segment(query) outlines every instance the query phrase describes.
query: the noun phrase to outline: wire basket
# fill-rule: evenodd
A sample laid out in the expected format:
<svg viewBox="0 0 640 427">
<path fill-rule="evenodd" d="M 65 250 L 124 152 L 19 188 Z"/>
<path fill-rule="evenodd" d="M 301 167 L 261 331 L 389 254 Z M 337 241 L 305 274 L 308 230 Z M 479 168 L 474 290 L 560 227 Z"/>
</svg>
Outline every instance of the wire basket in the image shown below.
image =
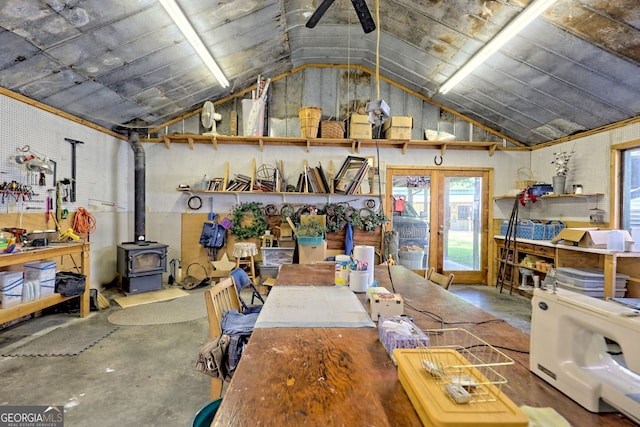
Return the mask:
<svg viewBox="0 0 640 427">
<path fill-rule="evenodd" d="M 299 109 L 299 115 L 301 130 L 301 134 L 302 138 L 316 138 L 318 134 L 318 130 L 322 113 L 321 108 L 308 106 L 309 107 L 303 107 Z"/>
<path fill-rule="evenodd" d="M 334 121 L 330 119 L 321 121 L 320 126 L 320 134 L 322 138 L 337 139 L 343 139 L 345 135 L 345 126 L 344 122 L 340 121 Z"/>
<path fill-rule="evenodd" d="M 463 329 L 456 328 L 452 329 L 424 330 L 429 339 L 430 346 L 425 346 L 419 343 L 419 347 L 422 366 L 438 384 L 450 399 L 459 404 L 491 402 L 498 400 L 502 387 L 507 381 L 504 375 L 505 367 L 514 363 L 511 358 L 476 336 Z"/>
</svg>

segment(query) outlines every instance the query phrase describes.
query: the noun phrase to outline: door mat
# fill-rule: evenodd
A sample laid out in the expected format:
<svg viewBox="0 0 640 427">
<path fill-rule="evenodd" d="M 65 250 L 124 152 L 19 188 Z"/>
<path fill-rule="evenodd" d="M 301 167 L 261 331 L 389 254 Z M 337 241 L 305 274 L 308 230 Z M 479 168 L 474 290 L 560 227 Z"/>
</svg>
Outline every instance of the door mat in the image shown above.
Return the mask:
<svg viewBox="0 0 640 427">
<path fill-rule="evenodd" d="M 168 300 L 189 295 L 187 292 L 179 288 L 170 288 L 172 289 L 167 289 L 126 296 L 113 299 L 123 308 L 131 307 L 162 301 Z"/>
<path fill-rule="evenodd" d="M 107 324 L 95 325 L 85 325 L 79 326 L 70 326 L 57 328 L 43 335 L 13 349 L 9 350 L 1 355 L 5 357 L 38 356 L 73 356 L 81 353 L 91 347 L 117 330 L 117 326 Z"/>
<path fill-rule="evenodd" d="M 203 292 L 197 292 L 183 297 L 174 299 L 170 301 L 158 302 L 115 311 L 109 315 L 108 320 L 111 323 L 116 325 L 139 326 L 178 323 L 201 319 L 207 316 L 205 298 Z"/>
</svg>

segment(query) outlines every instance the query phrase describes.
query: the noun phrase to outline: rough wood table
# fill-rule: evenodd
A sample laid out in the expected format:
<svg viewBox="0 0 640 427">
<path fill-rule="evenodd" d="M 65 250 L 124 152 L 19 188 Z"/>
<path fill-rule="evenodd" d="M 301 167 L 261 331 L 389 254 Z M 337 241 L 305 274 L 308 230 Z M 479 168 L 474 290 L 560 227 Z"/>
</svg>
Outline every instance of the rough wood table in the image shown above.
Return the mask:
<svg viewBox="0 0 640 427">
<path fill-rule="evenodd" d="M 369 328 L 273 328 L 254 331 L 212 425 L 217 426 L 245 426 L 249 425 L 282 426 L 418 426 L 422 424 L 398 379 L 396 370 L 377 338 L 377 330 Z M 376 266 L 375 277 L 380 285 L 401 294 L 405 301 L 405 313 L 412 315 L 416 324 L 423 329 L 446 327 L 461 327 L 474 333 L 493 345 L 528 352 L 530 336 L 436 285 L 431 285 L 423 278 L 401 266 L 391 267 L 393 286 L 385 266 Z M 508 381 L 502 390 L 518 405 L 554 408 L 574 426 L 635 426 L 633 422 L 622 414 L 592 414 L 530 372 L 528 355 L 507 350 L 503 350 L 517 362 L 507 368 L 505 375 Z M 316 265 L 282 265 L 275 286 L 298 285 L 333 285 L 333 265 L 320 264 Z M 453 322 L 469 322 L 451 326 Z"/>
</svg>

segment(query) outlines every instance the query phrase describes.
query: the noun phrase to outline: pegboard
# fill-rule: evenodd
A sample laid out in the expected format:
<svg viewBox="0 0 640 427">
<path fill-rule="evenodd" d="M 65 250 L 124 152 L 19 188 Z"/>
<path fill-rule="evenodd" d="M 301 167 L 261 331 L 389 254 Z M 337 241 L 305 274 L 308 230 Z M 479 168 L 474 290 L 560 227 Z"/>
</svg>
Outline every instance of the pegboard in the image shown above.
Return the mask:
<svg viewBox="0 0 640 427">
<path fill-rule="evenodd" d="M 55 210 L 59 193 L 61 209 L 70 212 L 77 210 L 79 206 L 88 205 L 89 198 L 101 193 L 108 194 L 113 180 L 106 175 L 116 169 L 110 163 L 117 162 L 128 169 L 128 160 L 119 154 L 120 148 L 119 144 L 113 144 L 114 138 L 90 128 L 70 121 L 53 113 L 45 111 L 6 96 L 0 96 L 0 183 L 6 188 L 14 188 L 18 191 L 0 192 L 0 213 L 42 213 L 44 218 L 48 196 Z M 28 157 L 34 155 L 48 165 L 48 171 L 41 173 L 42 169 L 28 168 L 26 163 L 17 163 L 16 156 Z M 76 144 L 76 202 L 72 201 L 72 145 L 67 139 L 81 141 L 83 144 Z M 60 186 L 61 191 L 56 193 L 56 180 L 68 183 Z M 115 200 L 114 205 L 126 203 L 126 199 L 119 203 Z"/>
</svg>

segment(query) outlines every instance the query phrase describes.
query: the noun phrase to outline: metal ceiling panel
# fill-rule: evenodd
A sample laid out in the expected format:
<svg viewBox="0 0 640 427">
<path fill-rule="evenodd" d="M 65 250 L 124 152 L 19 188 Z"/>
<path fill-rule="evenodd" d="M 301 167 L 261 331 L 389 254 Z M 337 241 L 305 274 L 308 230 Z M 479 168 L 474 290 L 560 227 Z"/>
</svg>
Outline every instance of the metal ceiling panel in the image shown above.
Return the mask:
<svg viewBox="0 0 640 427">
<path fill-rule="evenodd" d="M 379 65 L 380 75 L 526 145 L 533 145 L 637 116 L 640 110 L 640 5 L 637 0 L 559 0 L 544 13 L 445 96 L 437 93 L 439 86 L 533 0 L 379 0 L 380 56 L 376 59 L 376 31 L 364 35 L 350 0 L 335 0 L 313 30 L 304 26 L 320 0 L 176 0 L 232 84 L 224 90 L 211 75 L 157 0 L 5 0 L 0 7 L 0 86 L 112 129 L 129 122 L 153 127 L 201 107 L 203 102 L 227 96 L 254 84 L 257 74 L 273 77 L 305 64 L 357 64 L 373 70 Z M 366 2 L 375 20 L 375 0 Z M 372 97 L 367 92 L 355 96 Z"/>
</svg>

